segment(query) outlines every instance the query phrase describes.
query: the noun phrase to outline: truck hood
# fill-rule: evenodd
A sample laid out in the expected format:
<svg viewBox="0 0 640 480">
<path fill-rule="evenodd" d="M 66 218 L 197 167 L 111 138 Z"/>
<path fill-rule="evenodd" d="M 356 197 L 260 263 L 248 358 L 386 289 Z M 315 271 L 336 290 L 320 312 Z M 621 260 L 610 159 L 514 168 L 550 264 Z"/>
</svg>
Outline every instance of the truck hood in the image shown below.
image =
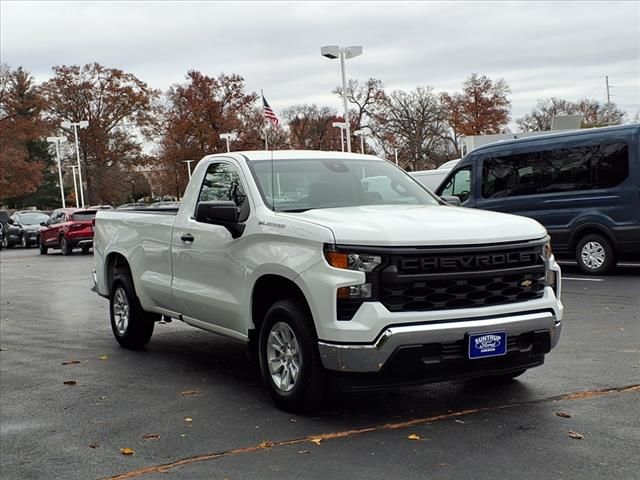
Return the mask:
<svg viewBox="0 0 640 480">
<path fill-rule="evenodd" d="M 390 205 L 381 206 L 365 206 L 310 210 L 295 214 L 298 218 L 322 225 L 332 230 L 337 244 L 393 246 L 438 245 L 455 245 L 497 243 L 538 239 L 546 236 L 546 230 L 538 222 L 524 217 L 476 209 L 458 207 L 410 205 L 406 206 Z"/>
</svg>

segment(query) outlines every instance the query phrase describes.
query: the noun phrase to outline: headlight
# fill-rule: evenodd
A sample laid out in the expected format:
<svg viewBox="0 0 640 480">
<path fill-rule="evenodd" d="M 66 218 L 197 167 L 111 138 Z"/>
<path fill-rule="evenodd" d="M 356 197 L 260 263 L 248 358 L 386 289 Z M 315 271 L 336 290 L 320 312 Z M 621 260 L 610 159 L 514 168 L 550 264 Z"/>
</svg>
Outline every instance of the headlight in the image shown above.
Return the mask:
<svg viewBox="0 0 640 480">
<path fill-rule="evenodd" d="M 550 269 L 550 260 L 553 255 L 551 245 L 549 241 L 542 248 L 542 257 L 545 263 L 546 271 L 545 280 L 546 286 L 551 286 L 555 292 L 556 282 L 556 276 L 554 271 Z"/>
<path fill-rule="evenodd" d="M 364 272 L 371 272 L 382 263 L 381 257 L 367 254 L 349 253 L 330 251 L 325 251 L 325 257 L 328 263 L 335 268 L 345 269 Z"/>
</svg>

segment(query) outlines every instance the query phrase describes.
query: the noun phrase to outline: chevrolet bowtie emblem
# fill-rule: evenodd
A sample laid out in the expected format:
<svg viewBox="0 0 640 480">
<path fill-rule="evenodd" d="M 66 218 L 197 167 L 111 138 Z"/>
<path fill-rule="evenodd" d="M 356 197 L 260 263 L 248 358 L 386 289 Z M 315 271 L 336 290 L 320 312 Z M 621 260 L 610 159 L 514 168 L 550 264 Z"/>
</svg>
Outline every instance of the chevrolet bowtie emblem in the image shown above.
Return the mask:
<svg viewBox="0 0 640 480">
<path fill-rule="evenodd" d="M 531 280 L 525 280 L 521 282 L 520 286 L 523 287 L 531 287 L 533 283 L 533 281 Z"/>
</svg>

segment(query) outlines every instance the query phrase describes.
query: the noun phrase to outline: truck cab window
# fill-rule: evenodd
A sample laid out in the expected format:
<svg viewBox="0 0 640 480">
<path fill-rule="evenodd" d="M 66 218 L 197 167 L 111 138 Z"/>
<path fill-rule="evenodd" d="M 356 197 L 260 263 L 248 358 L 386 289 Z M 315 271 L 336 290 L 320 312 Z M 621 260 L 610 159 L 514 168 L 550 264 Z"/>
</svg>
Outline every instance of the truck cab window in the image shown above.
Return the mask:
<svg viewBox="0 0 640 480">
<path fill-rule="evenodd" d="M 223 163 L 215 163 L 210 165 L 206 173 L 199 195 L 199 201 L 233 201 L 240 209 L 246 203 L 246 195 L 237 171 L 233 166 Z"/>
<path fill-rule="evenodd" d="M 462 204 L 464 202 L 470 197 L 471 185 L 471 166 L 460 169 L 446 182 L 439 195 L 453 196 L 457 196 Z"/>
</svg>

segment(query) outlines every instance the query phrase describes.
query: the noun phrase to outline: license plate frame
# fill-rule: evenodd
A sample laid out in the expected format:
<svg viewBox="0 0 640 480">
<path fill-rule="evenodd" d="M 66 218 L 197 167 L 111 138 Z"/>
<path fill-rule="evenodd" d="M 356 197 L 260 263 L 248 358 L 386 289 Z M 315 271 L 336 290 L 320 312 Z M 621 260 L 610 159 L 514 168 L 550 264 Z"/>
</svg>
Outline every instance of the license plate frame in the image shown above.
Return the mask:
<svg viewBox="0 0 640 480">
<path fill-rule="evenodd" d="M 485 358 L 497 357 L 506 355 L 507 351 L 507 340 L 508 338 L 506 330 L 502 330 L 498 331 L 495 331 L 469 334 L 467 342 L 468 350 L 468 359 L 473 360 Z"/>
</svg>

